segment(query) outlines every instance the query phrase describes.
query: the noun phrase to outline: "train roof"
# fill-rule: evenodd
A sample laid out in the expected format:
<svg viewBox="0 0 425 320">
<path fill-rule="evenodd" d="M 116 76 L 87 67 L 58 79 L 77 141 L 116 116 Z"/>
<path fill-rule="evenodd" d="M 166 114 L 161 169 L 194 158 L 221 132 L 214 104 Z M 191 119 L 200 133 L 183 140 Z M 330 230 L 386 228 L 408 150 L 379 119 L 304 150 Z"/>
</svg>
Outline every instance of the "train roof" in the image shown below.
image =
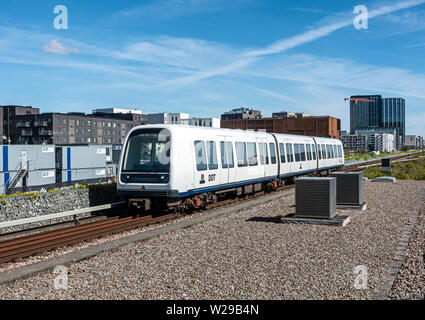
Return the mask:
<svg viewBox="0 0 425 320">
<path fill-rule="evenodd" d="M 161 128 L 168 129 L 172 132 L 173 131 L 188 130 L 193 131 L 197 131 L 201 130 L 204 131 L 208 131 L 217 133 L 219 131 L 222 133 L 226 133 L 230 135 L 237 133 L 245 133 L 249 132 L 252 133 L 268 135 L 273 134 L 281 136 L 285 136 L 289 138 L 298 138 L 302 137 L 309 138 L 314 138 L 318 140 L 324 141 L 328 140 L 329 141 L 340 140 L 337 139 L 322 137 L 309 136 L 280 133 L 276 133 L 263 131 L 245 130 L 240 129 L 218 128 L 195 126 L 176 124 L 147 124 L 145 125 L 140 125 L 131 129 L 131 131 L 144 128 Z"/>
</svg>

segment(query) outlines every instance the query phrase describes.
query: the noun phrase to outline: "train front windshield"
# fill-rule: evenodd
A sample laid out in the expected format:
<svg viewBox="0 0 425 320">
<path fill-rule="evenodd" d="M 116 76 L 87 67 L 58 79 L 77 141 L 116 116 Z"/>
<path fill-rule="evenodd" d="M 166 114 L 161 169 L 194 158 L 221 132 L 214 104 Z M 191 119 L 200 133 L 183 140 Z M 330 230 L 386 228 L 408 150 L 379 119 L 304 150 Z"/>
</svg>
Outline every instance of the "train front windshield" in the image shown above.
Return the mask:
<svg viewBox="0 0 425 320">
<path fill-rule="evenodd" d="M 169 158 L 170 156 L 170 134 L 168 129 L 142 129 L 133 132 L 129 138 L 126 145 L 122 170 L 124 172 L 169 172 L 170 168 Z"/>
</svg>

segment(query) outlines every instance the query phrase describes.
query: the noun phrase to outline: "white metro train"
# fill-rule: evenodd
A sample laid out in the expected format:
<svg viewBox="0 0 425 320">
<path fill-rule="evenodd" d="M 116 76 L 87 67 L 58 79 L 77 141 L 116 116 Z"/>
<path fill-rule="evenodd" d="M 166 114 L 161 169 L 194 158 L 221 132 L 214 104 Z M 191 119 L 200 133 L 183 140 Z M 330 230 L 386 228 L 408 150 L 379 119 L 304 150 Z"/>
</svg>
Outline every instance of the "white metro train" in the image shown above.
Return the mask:
<svg viewBox="0 0 425 320">
<path fill-rule="evenodd" d="M 129 206 L 145 210 L 153 208 L 165 208 L 184 209 L 200 207 L 229 195 L 240 196 L 263 190 L 272 190 L 299 175 L 313 174 L 338 168 L 344 166 L 344 156 L 341 141 L 336 139 L 229 129 L 209 128 L 178 125 L 141 125 L 133 128 L 127 135 L 120 160 L 117 182 L 118 193 L 127 199 Z"/>
</svg>

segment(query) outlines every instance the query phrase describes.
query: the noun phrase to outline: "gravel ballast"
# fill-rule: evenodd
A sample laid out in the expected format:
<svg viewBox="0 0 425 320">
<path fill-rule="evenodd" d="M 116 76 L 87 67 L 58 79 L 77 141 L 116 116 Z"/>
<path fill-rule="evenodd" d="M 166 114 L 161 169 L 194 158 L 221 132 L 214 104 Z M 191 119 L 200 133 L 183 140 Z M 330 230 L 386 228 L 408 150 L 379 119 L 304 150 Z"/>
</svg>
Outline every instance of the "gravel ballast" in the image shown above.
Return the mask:
<svg viewBox="0 0 425 320">
<path fill-rule="evenodd" d="M 394 300 L 405 299 L 425 300 L 425 202 L 422 202 L 422 208 L 416 224 L 411 235 L 408 247 L 408 254 L 394 282 L 389 298 Z"/>
<path fill-rule="evenodd" d="M 286 224 L 276 223 L 270 218 L 280 214 L 295 213 L 294 190 L 289 190 L 279 199 L 244 210 L 235 211 L 199 225 L 165 234 L 149 240 L 132 244 L 113 252 L 108 252 L 70 266 L 68 272 L 68 289 L 54 290 L 54 281 L 58 274 L 46 273 L 0 286 L 0 298 L 5 299 L 371 299 L 387 267 L 392 259 L 404 225 L 423 192 L 424 182 L 399 180 L 392 184 L 364 182 L 364 196 L 368 206 L 366 211 L 348 210 L 338 211 L 338 214 L 349 215 L 352 221 L 343 227 Z M 367 270 L 366 289 L 355 289 L 355 283 L 359 284 L 359 275 L 354 270 Z"/>
</svg>

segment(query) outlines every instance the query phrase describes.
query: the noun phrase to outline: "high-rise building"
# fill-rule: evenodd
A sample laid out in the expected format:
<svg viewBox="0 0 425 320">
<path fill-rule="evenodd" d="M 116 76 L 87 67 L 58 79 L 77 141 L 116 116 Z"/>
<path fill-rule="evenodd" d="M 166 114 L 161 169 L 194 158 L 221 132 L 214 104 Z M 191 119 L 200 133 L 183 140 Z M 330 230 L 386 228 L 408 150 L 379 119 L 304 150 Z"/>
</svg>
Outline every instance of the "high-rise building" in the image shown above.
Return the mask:
<svg viewBox="0 0 425 320">
<path fill-rule="evenodd" d="M 359 130 L 376 131 L 376 133 L 387 133 L 394 134 L 394 137 L 396 149 L 401 150 L 405 139 L 405 100 L 402 98 L 384 98 L 380 95 L 359 95 L 357 96 L 351 96 L 355 99 L 350 100 L 350 133 L 353 134 Z M 396 133 L 392 133 L 394 129 Z"/>
<path fill-rule="evenodd" d="M 397 132 L 395 139 L 397 144 L 401 147 L 405 140 L 405 99 L 401 98 L 384 98 L 382 105 L 382 128 L 396 128 Z"/>
<path fill-rule="evenodd" d="M 354 101 L 350 101 L 350 133 L 354 134 L 356 130 L 361 129 L 366 129 L 379 128 L 381 125 L 382 99 L 381 95 L 361 95 L 357 96 L 351 96 L 351 98 L 358 98 L 372 101 L 364 101 L 358 100 Z"/>
</svg>

